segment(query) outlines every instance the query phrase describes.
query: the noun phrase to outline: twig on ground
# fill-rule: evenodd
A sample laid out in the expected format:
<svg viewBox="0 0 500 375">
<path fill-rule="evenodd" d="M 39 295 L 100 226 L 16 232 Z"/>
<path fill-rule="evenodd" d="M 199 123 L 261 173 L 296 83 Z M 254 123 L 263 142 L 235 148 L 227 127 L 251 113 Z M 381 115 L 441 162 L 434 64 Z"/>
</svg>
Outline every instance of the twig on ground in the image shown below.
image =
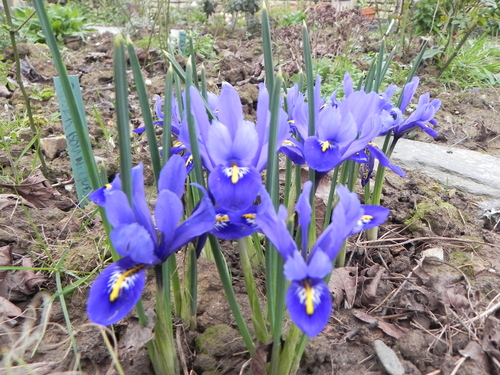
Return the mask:
<svg viewBox="0 0 500 375">
<path fill-rule="evenodd" d="M 180 359 L 183 371 L 185 375 L 189 375 L 189 371 L 188 371 L 186 358 L 184 352 L 182 345 L 181 339 L 182 331 L 182 327 L 178 325 L 177 327 L 176 325 L 176 333 L 177 349 Z"/>
<path fill-rule="evenodd" d="M 466 323 L 471 323 L 476 321 L 485 318 L 494 313 L 498 310 L 500 309 L 500 302 L 490 308 L 479 315 L 465 322 Z"/>
<path fill-rule="evenodd" d="M 466 357 L 461 357 L 457 362 L 455 367 L 450 375 L 454 375 L 457 374 L 458 371 L 461 366 L 465 361 L 468 358 Z"/>
<path fill-rule="evenodd" d="M 372 240 L 368 241 L 356 242 L 355 245 L 361 247 L 367 247 L 388 248 L 400 246 L 410 243 L 419 241 L 440 240 L 454 242 L 471 243 L 475 243 L 500 248 L 500 244 L 488 243 L 474 240 L 453 238 L 449 237 L 434 237 L 419 237 L 405 240 L 405 241 L 395 243 L 386 245 L 377 245 L 375 244 L 383 242 L 398 241 L 402 238 L 392 238 Z"/>
<path fill-rule="evenodd" d="M 377 310 L 381 307 L 387 302 L 390 302 L 394 300 L 396 296 L 403 288 L 411 277 L 413 273 L 417 268 L 421 266 L 421 262 L 417 262 L 417 264 L 411 271 L 408 275 L 407 277 L 396 290 L 390 293 L 383 299 L 381 303 L 380 303 L 375 307 L 369 310 L 368 313 L 370 313 Z"/>
</svg>

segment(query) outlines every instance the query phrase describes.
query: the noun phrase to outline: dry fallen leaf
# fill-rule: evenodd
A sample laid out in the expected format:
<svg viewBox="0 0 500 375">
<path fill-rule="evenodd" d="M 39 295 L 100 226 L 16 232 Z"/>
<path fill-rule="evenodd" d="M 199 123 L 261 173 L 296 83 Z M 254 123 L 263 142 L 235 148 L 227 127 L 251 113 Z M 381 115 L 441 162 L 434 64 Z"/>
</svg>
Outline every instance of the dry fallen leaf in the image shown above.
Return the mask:
<svg viewBox="0 0 500 375">
<path fill-rule="evenodd" d="M 269 342 L 265 344 L 261 343 L 258 343 L 255 349 L 255 354 L 252 358 L 252 361 L 250 366 L 252 375 L 266 375 L 267 371 L 266 364 L 268 363 L 268 359 L 272 346 L 272 342 Z"/>
<path fill-rule="evenodd" d="M 57 190 L 53 188 L 49 182 L 38 169 L 34 175 L 29 177 L 18 185 L 4 184 L 0 184 L 0 186 L 14 190 L 15 192 L 38 208 L 43 208 L 53 206 L 60 194 Z"/>
<path fill-rule="evenodd" d="M 490 373 L 490 368 L 487 356 L 482 348 L 480 344 L 474 341 L 470 341 L 464 349 L 459 351 L 460 354 L 465 357 L 474 360 L 478 366 L 482 368 L 486 373 Z"/>
<path fill-rule="evenodd" d="M 362 304 L 366 306 L 370 305 L 374 303 L 376 299 L 377 290 L 381 280 L 382 275 L 385 271 L 385 269 L 381 267 L 377 264 L 376 267 L 371 267 L 369 275 L 373 277 L 371 281 L 363 291 L 361 296 L 361 300 Z M 373 276 L 373 272 L 375 272 L 374 274 Z"/>
<path fill-rule="evenodd" d="M 434 290 L 437 292 L 439 301 L 445 305 L 448 305 L 456 309 L 465 308 L 470 308 L 470 303 L 466 296 L 467 296 L 467 293 L 464 281 L 462 276 L 457 276 L 447 275 L 434 281 L 433 286 Z"/>
<path fill-rule="evenodd" d="M 22 204 L 28 207 L 33 208 L 35 207 L 29 202 L 23 198 L 13 194 L 0 194 L 0 210 L 2 210 L 8 207 L 12 206 L 14 207 L 19 205 Z"/>
<path fill-rule="evenodd" d="M 415 285 L 410 285 L 404 289 L 404 292 L 399 300 L 399 306 L 407 310 L 420 312 L 424 312 L 433 311 L 438 305 L 438 301 L 433 295 L 430 291 L 423 287 Z"/>
<path fill-rule="evenodd" d="M 7 267 L 12 265 L 12 251 L 15 245 L 14 244 L 10 244 L 5 246 L 0 247 L 0 266 Z M 9 271 L 0 271 L 0 296 L 7 297 L 8 289 L 7 285 L 4 281 Z"/>
<path fill-rule="evenodd" d="M 22 314 L 22 310 L 18 307 L 9 301 L 5 298 L 1 296 L 0 297 L 0 323 L 3 319 L 3 317 L 16 317 L 21 315 Z"/>
<path fill-rule="evenodd" d="M 482 344 L 482 348 L 486 353 L 500 361 L 500 320 L 494 316 L 489 316 L 485 321 L 483 341 Z"/>
<path fill-rule="evenodd" d="M 32 270 L 17 270 L 13 271 L 9 271 L 4 280 L 7 289 L 7 293 L 6 297 L 11 301 L 21 301 L 26 300 L 28 295 L 34 294 L 37 290 L 37 286 L 45 282 L 46 279 L 41 272 L 35 272 Z M 20 264 L 13 264 L 16 265 L 20 265 L 28 268 L 33 267 L 33 263 L 31 259 L 27 257 L 23 257 Z"/>
<path fill-rule="evenodd" d="M 340 268 L 335 268 L 332 273 L 328 285 L 333 297 L 333 305 L 337 308 L 341 306 L 341 302 L 345 299 L 345 308 L 348 309 L 352 308 L 355 299 L 357 288 L 357 281 L 358 267 L 342 267 Z"/>
<path fill-rule="evenodd" d="M 374 324 L 384 332 L 388 335 L 397 339 L 401 338 L 409 330 L 391 323 L 389 323 L 383 320 L 380 320 L 364 312 L 360 311 L 354 311 L 353 314 L 355 317 L 369 324 Z"/>
</svg>

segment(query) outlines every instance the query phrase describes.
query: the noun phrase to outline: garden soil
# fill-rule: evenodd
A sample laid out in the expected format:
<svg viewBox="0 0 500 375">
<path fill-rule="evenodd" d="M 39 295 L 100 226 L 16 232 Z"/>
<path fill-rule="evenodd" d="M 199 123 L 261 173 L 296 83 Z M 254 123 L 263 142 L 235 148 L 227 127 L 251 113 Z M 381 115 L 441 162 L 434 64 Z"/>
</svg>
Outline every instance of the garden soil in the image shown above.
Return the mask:
<svg viewBox="0 0 500 375">
<path fill-rule="evenodd" d="M 500 374 L 500 312 L 491 308 L 500 302 L 500 227 L 498 214 L 482 215 L 478 204 L 482 199 L 446 187 L 418 172 L 410 172 L 406 179 L 388 172 L 381 205 L 391 208 L 389 219 L 380 229 L 378 241 L 368 241 L 362 236 L 349 239 L 347 268 L 335 270 L 330 283 L 336 305 L 328 325 L 318 337 L 309 341 L 298 374 L 394 374 L 387 363 L 393 353 L 406 374 Z M 14 186 L 2 186 L 0 198 L 0 261 L 3 265 L 60 267 L 60 280 L 51 271 L 14 271 L 1 274 L 0 344 L 4 361 L 8 355 L 16 366 L 10 371 L 0 369 L 0 374 L 51 374 L 60 373 L 115 374 L 110 349 L 119 358 L 126 374 L 154 374 L 144 346 L 151 337 L 151 327 L 140 328 L 134 311 L 108 331 L 88 322 L 85 310 L 88 288 L 93 276 L 84 283 L 75 284 L 78 278 L 102 268 L 109 257 L 103 250 L 105 241 L 102 225 L 93 204 L 78 209 L 67 150 L 60 148 L 48 162 L 49 174 L 34 181 L 31 190 L 22 197 L 16 196 Z M 214 265 L 203 257 L 200 261 L 198 316 L 197 329 L 187 330 L 179 320 L 175 322 L 176 342 L 181 353 L 181 366 L 186 374 L 257 374 L 238 333 Z M 500 91 L 496 88 L 459 90 L 438 84 L 431 67 L 417 72 L 421 79 L 420 93 L 428 91 L 443 102 L 436 118 L 439 138 L 433 139 L 422 133 L 415 134 L 415 139 L 469 149 L 500 157 Z M 96 35 L 85 42 L 72 42 L 63 53 L 69 73 L 79 76 L 94 153 L 105 165 L 110 179 L 118 172 L 113 88 L 112 35 Z M 221 37 L 217 39 L 217 59 L 206 61 L 210 89 L 217 92 L 224 81 L 234 84 L 241 95 L 246 117 L 254 119 L 259 83 L 263 81 L 262 58 L 259 39 Z M 26 73 L 23 78 L 30 94 L 52 86 L 52 77 L 57 75 L 48 50 L 44 45 L 22 45 L 21 50 Z M 32 176 L 38 167 L 33 165 L 34 151 L 30 149 L 20 157 L 33 135 L 29 130 L 22 130 L 17 141 L 0 151 L 0 161 L 4 176 L 16 176 L 18 182 Z M 152 107 L 156 96 L 164 93 L 165 62 L 158 51 L 139 51 Z M 44 139 L 63 135 L 56 98 L 40 99 L 30 101 Z M 223 243 L 224 254 L 231 268 L 238 299 L 250 325 L 250 314 L 237 252 L 233 243 Z M 19 89 L 0 99 L 2 118 L 12 120 L 16 116 L 25 117 L 25 106 Z M 146 137 L 133 135 L 134 162 L 146 162 L 146 184 L 152 185 Z M 135 90 L 131 89 L 131 121 L 134 129 L 143 125 Z M 153 275 L 149 275 L 143 304 L 151 317 L 154 306 Z M 56 292 L 58 281 L 63 288 L 74 287 L 65 297 L 65 306 L 49 297 Z M 387 344 L 389 352 L 376 351 L 374 342 Z M 259 354 L 265 358 L 271 345 L 259 345 Z M 325 212 L 324 201 L 317 198 L 317 212 Z M 73 336 L 65 321 L 65 309 L 72 323 Z M 181 266 L 185 260 L 182 252 L 177 255 Z M 77 353 L 72 352 L 72 336 L 76 343 Z M 255 270 L 257 280 L 263 279 L 260 270 Z"/>
</svg>

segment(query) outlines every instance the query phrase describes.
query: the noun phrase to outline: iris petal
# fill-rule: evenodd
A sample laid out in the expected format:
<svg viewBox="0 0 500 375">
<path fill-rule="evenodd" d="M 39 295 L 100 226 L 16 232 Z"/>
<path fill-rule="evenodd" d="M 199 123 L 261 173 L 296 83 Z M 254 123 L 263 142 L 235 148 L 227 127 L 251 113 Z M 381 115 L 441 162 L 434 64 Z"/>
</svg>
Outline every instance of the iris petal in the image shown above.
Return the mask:
<svg viewBox="0 0 500 375">
<path fill-rule="evenodd" d="M 130 207 L 126 194 L 120 190 L 113 191 L 105 191 L 105 202 L 104 206 L 106 209 L 106 216 L 112 227 L 116 227 L 123 224 L 130 224 L 136 222 L 136 219 L 134 213 Z"/>
<path fill-rule="evenodd" d="M 209 176 L 208 183 L 210 190 L 214 197 L 217 204 L 228 210 L 236 211 L 243 210 L 250 206 L 254 201 L 260 189 L 261 183 L 261 176 L 253 166 L 242 167 L 234 165 L 230 166 L 219 165 Z"/>
<path fill-rule="evenodd" d="M 404 177 L 408 177 L 407 176 L 404 171 L 400 167 L 395 165 L 391 163 L 390 162 L 386 155 L 377 146 L 373 144 L 368 144 L 368 148 L 371 154 L 379 161 L 380 165 L 384 167 L 388 167 L 394 172 L 400 176 Z"/>
<path fill-rule="evenodd" d="M 304 279 L 308 276 L 307 273 L 307 265 L 304 259 L 297 249 L 286 261 L 284 265 L 284 274 L 287 280 L 299 281 Z"/>
<path fill-rule="evenodd" d="M 261 230 L 276 248 L 285 261 L 297 250 L 297 246 L 291 237 L 283 220 L 283 210 L 280 209 L 281 215 L 277 214 L 267 191 L 262 186 L 261 191 L 261 202 L 257 207 L 256 223 Z"/>
<path fill-rule="evenodd" d="M 217 116 L 220 122 L 227 126 L 228 129 L 233 139 L 240 124 L 243 120 L 243 116 L 242 105 L 238 93 L 234 87 L 227 83 L 223 83 L 221 93 L 219 97 L 218 104 L 218 114 Z"/>
<path fill-rule="evenodd" d="M 374 205 L 363 205 L 362 208 L 362 215 L 359 219 L 357 223 L 353 228 L 350 234 L 355 234 L 367 229 L 375 227 L 385 222 L 390 212 L 388 208 L 383 207 Z"/>
<path fill-rule="evenodd" d="M 214 208 L 209 198 L 205 196 L 202 198 L 198 207 L 189 218 L 182 223 L 175 231 L 174 238 L 165 256 L 168 256 L 197 237 L 211 230 L 215 223 L 215 213 Z"/>
<path fill-rule="evenodd" d="M 140 298 L 145 282 L 145 271 L 147 265 L 137 263 L 128 258 L 124 258 L 107 267 L 95 280 L 90 289 L 87 305 L 87 311 L 89 319 L 95 323 L 107 326 L 116 323 L 127 315 Z"/>
<path fill-rule="evenodd" d="M 166 256 L 166 248 L 170 247 L 173 241 L 176 228 L 182 218 L 183 210 L 183 206 L 179 197 L 174 193 L 168 190 L 163 190 L 159 193 L 155 209 L 155 217 L 158 230 L 162 233 L 162 238 L 158 257 L 163 260 Z"/>
<path fill-rule="evenodd" d="M 172 155 L 168 161 L 162 169 L 160 175 L 158 182 L 158 190 L 161 191 L 166 189 L 171 191 L 177 195 L 180 199 L 183 195 L 184 191 L 184 186 L 187 175 L 186 165 L 184 160 L 181 156 L 177 155 Z"/>
<path fill-rule="evenodd" d="M 289 138 L 283 142 L 281 146 L 278 151 L 283 153 L 295 164 L 300 165 L 304 165 L 305 161 L 303 153 L 303 146 L 299 142 L 292 138 Z"/>
<path fill-rule="evenodd" d="M 312 185 L 312 181 L 308 181 L 304 183 L 303 190 L 298 199 L 295 208 L 299 216 L 298 222 L 301 227 L 302 231 L 302 249 L 304 256 L 307 250 L 309 224 L 311 220 L 312 209 L 310 203 L 310 196 Z"/>
<path fill-rule="evenodd" d="M 305 281 L 295 281 L 291 283 L 287 293 L 286 300 L 289 313 L 292 320 L 304 333 L 310 337 L 315 337 L 322 331 L 328 322 L 329 317 L 332 310 L 332 303 L 329 290 L 324 282 L 320 279 L 306 279 L 310 291 L 313 304 L 313 313 L 309 314 L 307 310 L 306 301 L 307 300 Z"/>
<path fill-rule="evenodd" d="M 143 164 L 141 163 L 136 166 L 132 168 L 132 182 L 133 204 L 133 209 L 137 222 L 147 229 L 152 239 L 155 246 L 157 242 L 157 235 L 146 199 L 144 188 Z"/>
<path fill-rule="evenodd" d="M 156 263 L 158 259 L 154 253 L 155 245 L 148 231 L 143 227 L 137 223 L 134 223 L 115 227 L 110 234 L 110 238 L 118 254 L 129 257 L 136 262 L 150 264 Z"/>
<path fill-rule="evenodd" d="M 341 162 L 342 162 L 342 158 L 339 152 L 338 146 L 334 144 L 330 144 L 328 148 L 323 151 L 323 146 L 319 139 L 315 136 L 311 136 L 306 139 L 304 146 L 304 154 L 307 162 L 309 166 L 313 169 L 321 172 L 328 171 L 332 169 Z"/>
<path fill-rule="evenodd" d="M 219 238 L 226 240 L 234 240 L 242 238 L 252 234 L 257 230 L 255 206 L 250 206 L 246 211 L 228 211 L 218 206 L 216 208 L 216 221 L 214 229 L 210 232 Z"/>
</svg>

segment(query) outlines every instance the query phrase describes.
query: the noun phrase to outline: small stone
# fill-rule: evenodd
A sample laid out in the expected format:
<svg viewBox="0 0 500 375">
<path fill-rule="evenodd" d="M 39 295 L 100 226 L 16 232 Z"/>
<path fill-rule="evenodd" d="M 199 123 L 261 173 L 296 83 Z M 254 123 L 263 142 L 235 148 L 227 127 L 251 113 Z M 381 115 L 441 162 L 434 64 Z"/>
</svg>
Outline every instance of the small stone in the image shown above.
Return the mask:
<svg viewBox="0 0 500 375">
<path fill-rule="evenodd" d="M 216 357 L 220 357 L 229 354 L 233 354 L 239 352 L 244 351 L 245 347 L 242 338 L 236 330 L 225 324 L 218 324 L 207 329 L 195 340 L 196 347 L 199 353 L 203 353 L 209 356 Z"/>
<path fill-rule="evenodd" d="M 384 368 L 388 374 L 393 375 L 403 375 L 405 372 L 404 368 L 397 356 L 395 352 L 384 343 L 377 339 L 374 343 L 374 348 L 377 355 Z"/>
<path fill-rule="evenodd" d="M 422 254 L 423 258 L 433 258 L 442 261 L 444 260 L 444 251 L 442 247 L 433 247 L 435 248 L 430 248 L 423 251 Z"/>
<path fill-rule="evenodd" d="M 66 138 L 61 136 L 57 137 L 49 137 L 40 139 L 40 147 L 47 159 L 52 160 L 57 157 L 60 152 L 65 150 L 67 146 Z"/>
<path fill-rule="evenodd" d="M 201 353 L 196 356 L 196 357 L 194 361 L 193 366 L 196 372 L 198 373 L 202 373 L 206 371 L 212 371 L 217 368 L 218 361 L 215 358 L 205 354 Z"/>
<path fill-rule="evenodd" d="M 17 132 L 18 137 L 24 142 L 28 142 L 32 140 L 34 135 L 33 130 L 32 132 L 31 128 L 21 128 L 23 129 L 19 129 Z"/>
</svg>

